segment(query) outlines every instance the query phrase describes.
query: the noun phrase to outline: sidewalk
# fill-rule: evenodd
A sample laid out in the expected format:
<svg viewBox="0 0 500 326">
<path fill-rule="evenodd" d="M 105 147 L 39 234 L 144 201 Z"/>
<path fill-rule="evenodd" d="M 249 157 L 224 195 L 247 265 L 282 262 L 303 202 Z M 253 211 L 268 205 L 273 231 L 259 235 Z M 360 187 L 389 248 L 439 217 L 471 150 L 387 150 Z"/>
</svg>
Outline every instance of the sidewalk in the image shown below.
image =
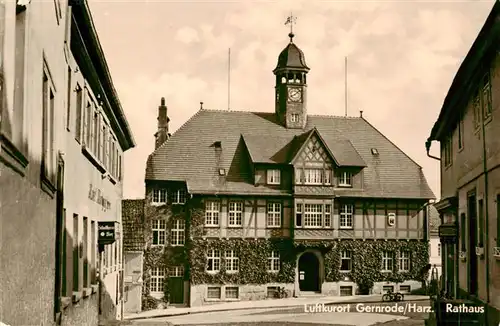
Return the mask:
<svg viewBox="0 0 500 326">
<path fill-rule="evenodd" d="M 263 308 L 275 308 L 294 307 L 312 304 L 317 304 L 352 303 L 368 303 L 381 302 L 381 295 L 373 294 L 375 295 L 339 296 L 318 296 L 278 299 L 273 299 L 254 301 L 247 301 L 231 302 L 188 308 L 173 308 L 151 310 L 138 313 L 124 315 L 124 320 L 132 320 L 183 315 L 207 312 L 214 312 Z M 428 296 L 419 296 L 409 295 L 405 297 L 405 301 L 411 301 L 428 300 Z"/>
</svg>

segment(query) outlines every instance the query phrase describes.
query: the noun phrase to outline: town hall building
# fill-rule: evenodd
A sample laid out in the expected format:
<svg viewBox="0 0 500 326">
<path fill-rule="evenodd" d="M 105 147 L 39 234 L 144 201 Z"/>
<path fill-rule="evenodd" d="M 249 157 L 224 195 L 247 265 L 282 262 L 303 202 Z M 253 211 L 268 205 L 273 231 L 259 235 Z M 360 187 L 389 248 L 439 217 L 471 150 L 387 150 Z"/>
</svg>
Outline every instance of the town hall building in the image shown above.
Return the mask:
<svg viewBox="0 0 500 326">
<path fill-rule="evenodd" d="M 256 300 L 276 297 L 279 292 L 291 297 L 311 293 L 348 296 L 360 293 L 379 293 L 390 290 L 407 292 L 420 287 L 427 275 L 421 271 L 429 262 L 427 206 L 434 197 L 420 166 L 403 152 L 363 117 L 345 117 L 310 115 L 307 109 L 307 77 L 310 70 L 306 63 L 304 54 L 294 42 L 294 35 L 290 33 L 290 42 L 280 54 L 275 73 L 275 112 L 222 111 L 201 109 L 172 135 L 168 131 L 169 120 L 165 100 L 160 101 L 156 149 L 148 158 L 145 177 L 146 193 L 144 204 L 145 249 L 144 258 L 144 299 L 163 299 L 171 304 L 197 306 L 236 300 Z"/>
</svg>

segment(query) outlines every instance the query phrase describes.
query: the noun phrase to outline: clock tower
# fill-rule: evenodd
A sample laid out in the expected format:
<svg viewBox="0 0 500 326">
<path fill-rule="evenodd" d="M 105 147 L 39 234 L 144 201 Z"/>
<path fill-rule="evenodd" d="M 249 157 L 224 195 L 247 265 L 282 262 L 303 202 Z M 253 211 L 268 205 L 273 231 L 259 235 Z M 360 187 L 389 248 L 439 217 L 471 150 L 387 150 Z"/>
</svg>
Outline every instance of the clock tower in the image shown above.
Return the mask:
<svg viewBox="0 0 500 326">
<path fill-rule="evenodd" d="M 276 77 L 275 88 L 275 112 L 280 123 L 287 128 L 304 129 L 307 121 L 307 81 L 306 76 L 310 68 L 307 67 L 304 54 L 293 42 L 294 33 L 290 32 L 290 41 L 286 48 L 280 53 L 277 66 L 273 71 Z M 293 15 L 286 22 L 292 24 Z"/>
</svg>

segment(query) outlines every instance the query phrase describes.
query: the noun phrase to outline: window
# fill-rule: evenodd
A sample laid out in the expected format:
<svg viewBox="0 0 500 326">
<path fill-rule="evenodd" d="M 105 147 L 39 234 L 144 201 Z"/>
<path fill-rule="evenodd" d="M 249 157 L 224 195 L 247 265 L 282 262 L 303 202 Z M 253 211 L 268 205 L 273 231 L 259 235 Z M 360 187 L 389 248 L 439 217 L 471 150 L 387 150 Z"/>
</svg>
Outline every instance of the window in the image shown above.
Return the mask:
<svg viewBox="0 0 500 326">
<path fill-rule="evenodd" d="M 496 198 L 497 217 L 497 238 L 496 243 L 497 247 L 500 247 L 500 210 L 500 195 L 497 195 Z"/>
<path fill-rule="evenodd" d="M 179 189 L 173 193 L 173 204 L 184 204 L 186 201 L 186 191 L 183 189 Z"/>
<path fill-rule="evenodd" d="M 242 202 L 230 202 L 229 205 L 229 226 L 241 226 L 242 224 L 242 212 L 243 206 Z"/>
<path fill-rule="evenodd" d="M 477 129 L 479 128 L 481 120 L 481 97 L 479 91 L 480 90 L 477 90 L 474 96 L 473 102 L 474 118 L 474 128 Z"/>
<path fill-rule="evenodd" d="M 80 263 L 79 258 L 80 258 L 79 251 L 80 248 L 79 239 L 78 229 L 79 219 L 77 214 L 73 214 L 73 270 L 73 291 L 78 292 L 79 290 L 79 267 Z"/>
<path fill-rule="evenodd" d="M 221 287 L 208 287 L 207 290 L 207 298 L 210 299 L 221 299 Z"/>
<path fill-rule="evenodd" d="M 239 288 L 237 287 L 226 287 L 225 290 L 225 298 L 228 299 L 238 299 L 239 297 Z"/>
<path fill-rule="evenodd" d="M 91 137 L 92 135 L 91 144 L 91 149 L 94 154 L 96 154 L 96 152 L 98 145 L 99 125 L 99 115 L 97 109 L 96 110 L 94 103 L 93 106 L 93 113 L 92 128 L 92 132 Z"/>
<path fill-rule="evenodd" d="M 438 251 L 437 255 L 440 256 L 441 256 L 441 243 L 438 243 L 437 246 L 437 251 Z"/>
<path fill-rule="evenodd" d="M 401 253 L 400 251 L 399 264 L 399 270 L 405 272 L 411 271 L 410 270 L 410 252 L 408 251 L 402 251 Z"/>
<path fill-rule="evenodd" d="M 281 203 L 268 203 L 267 206 L 267 226 L 270 227 L 280 227 L 281 225 Z"/>
<path fill-rule="evenodd" d="M 345 205 L 340 205 L 340 228 L 343 229 L 352 229 L 353 227 L 353 216 L 354 206 L 350 204 L 343 204 Z"/>
<path fill-rule="evenodd" d="M 109 141 L 110 139 L 109 134 L 109 130 L 107 125 L 106 125 L 102 128 L 104 128 L 103 137 L 103 160 L 106 170 L 108 170 L 112 176 L 116 176 L 111 172 L 111 166 L 109 158 L 110 158 L 110 150 Z"/>
<path fill-rule="evenodd" d="M 384 287 L 383 285 L 383 292 L 394 292 L 394 286 L 389 286 L 385 285 Z"/>
<path fill-rule="evenodd" d="M 303 169 L 295 169 L 295 182 L 296 184 L 300 184 L 304 182 L 305 178 Z"/>
<path fill-rule="evenodd" d="M 267 170 L 267 183 L 270 184 L 279 185 L 280 183 L 280 170 L 274 169 L 270 170 Z"/>
<path fill-rule="evenodd" d="M 393 254 L 392 252 L 384 251 L 382 254 L 382 272 L 392 272 L 393 270 Z"/>
<path fill-rule="evenodd" d="M 331 181 L 332 171 L 329 169 L 325 169 L 324 172 L 324 178 L 323 180 L 325 185 L 331 185 Z"/>
<path fill-rule="evenodd" d="M 163 293 L 164 291 L 164 283 L 165 273 L 164 269 L 157 267 L 156 268 L 152 268 L 151 272 L 150 287 L 150 292 L 153 293 Z"/>
<path fill-rule="evenodd" d="M 167 196 L 167 190 L 165 189 L 153 189 L 152 203 L 155 204 L 166 204 Z"/>
<path fill-rule="evenodd" d="M 238 272 L 239 268 L 239 259 L 236 254 L 237 253 L 233 250 L 227 250 L 225 253 L 226 272 L 233 273 Z"/>
<path fill-rule="evenodd" d="M 339 175 L 339 186 L 352 186 L 352 173 L 350 172 L 341 172 Z"/>
<path fill-rule="evenodd" d="M 205 204 L 205 216 L 206 220 L 205 222 L 206 226 L 217 226 L 219 225 L 219 221 L 220 203 L 217 201 L 207 201 Z"/>
<path fill-rule="evenodd" d="M 43 91 L 42 89 L 43 97 L 42 103 L 43 117 L 42 149 L 42 174 L 45 180 L 50 181 L 55 186 L 55 162 L 54 135 L 54 115 L 55 95 L 53 86 L 49 78 L 48 72 L 45 69 L 43 77 Z"/>
<path fill-rule="evenodd" d="M 98 150 L 98 158 L 102 163 L 104 160 L 104 153 L 105 133 L 105 128 L 104 121 L 102 115 L 100 115 L 99 118 L 99 132 L 98 147 L 97 152 Z"/>
<path fill-rule="evenodd" d="M 83 246 L 82 251 L 83 257 L 88 257 L 88 218 L 84 216 L 83 221 Z M 89 262 L 88 258 L 87 259 L 83 259 L 83 286 L 84 288 L 88 288 L 90 287 L 89 282 Z"/>
<path fill-rule="evenodd" d="M 174 246 L 179 246 L 184 245 L 185 241 L 185 221 L 182 219 L 177 219 L 173 221 L 173 225 L 171 231 L 171 245 Z"/>
<path fill-rule="evenodd" d="M 267 267 L 269 272 L 279 272 L 280 268 L 280 255 L 279 251 L 275 250 L 274 249 L 271 253 L 270 257 L 268 257 L 268 265 Z"/>
<path fill-rule="evenodd" d="M 477 221 L 478 225 L 477 229 L 478 234 L 477 239 L 478 247 L 483 247 L 484 243 L 484 235 L 483 231 L 484 219 L 484 208 L 483 199 L 480 199 L 478 205 L 478 216 L 479 214 Z"/>
<path fill-rule="evenodd" d="M 67 97 L 66 102 L 67 100 L 66 106 L 67 104 L 66 123 L 66 127 L 69 132 L 70 129 L 71 113 L 72 85 L 72 71 L 71 67 L 68 66 L 67 73 Z"/>
<path fill-rule="evenodd" d="M 165 220 L 152 220 L 153 241 L 151 245 L 164 245 L 165 243 L 166 222 Z"/>
<path fill-rule="evenodd" d="M 82 121 L 84 112 L 82 111 L 83 109 L 83 93 L 81 88 L 77 83 L 76 90 L 76 111 L 75 132 L 75 137 L 78 142 L 80 142 L 82 135 Z"/>
<path fill-rule="evenodd" d="M 267 298 L 276 298 L 278 294 L 278 287 L 274 286 L 268 286 L 267 289 Z"/>
<path fill-rule="evenodd" d="M 466 214 L 464 213 L 461 214 L 460 223 L 460 230 L 461 250 L 462 252 L 466 252 Z"/>
<path fill-rule="evenodd" d="M 220 254 L 219 250 L 209 250 L 207 254 L 207 271 L 210 272 L 218 272 L 220 269 Z"/>
<path fill-rule="evenodd" d="M 314 185 L 318 185 L 322 184 L 322 178 L 323 170 L 321 169 L 304 169 L 305 177 L 305 184 Z"/>
<path fill-rule="evenodd" d="M 463 148 L 464 144 L 464 122 L 463 113 L 461 113 L 460 116 L 458 124 L 458 148 L 461 149 Z"/>
<path fill-rule="evenodd" d="M 86 116 L 84 120 L 85 123 L 84 128 L 84 140 L 86 148 L 90 149 L 91 151 L 91 147 L 93 136 L 92 132 L 93 110 L 92 105 L 90 101 L 91 100 L 87 100 L 86 112 Z M 86 95 L 87 99 L 90 99 L 90 95 L 87 91 Z"/>
<path fill-rule="evenodd" d="M 307 227 L 322 227 L 322 218 L 323 214 L 322 209 L 323 204 L 306 204 L 308 203 L 304 204 L 305 209 L 304 214 L 304 226 Z"/>
<path fill-rule="evenodd" d="M 324 221 L 324 226 L 328 228 L 331 227 L 332 222 L 331 215 L 331 204 L 325 204 Z"/>
<path fill-rule="evenodd" d="M 444 153 L 444 162 L 445 166 L 447 166 L 451 165 L 452 161 L 452 136 L 450 135 L 445 138 L 443 147 Z"/>
<path fill-rule="evenodd" d="M 344 272 L 348 272 L 352 270 L 352 252 L 347 250 L 345 250 L 341 252 L 341 263 L 340 270 Z"/>
<path fill-rule="evenodd" d="M 91 284 L 96 284 L 97 282 L 96 272 L 98 271 L 98 264 L 96 258 L 96 252 L 97 244 L 96 233 L 97 235 L 96 229 L 96 225 L 95 221 L 91 221 L 91 242 L 90 240 L 91 246 L 90 254 L 91 256 L 91 277 L 90 275 L 91 280 Z"/>
<path fill-rule="evenodd" d="M 299 122 L 299 114 L 295 113 L 292 113 L 291 116 L 291 122 Z"/>
<path fill-rule="evenodd" d="M 182 266 L 172 266 L 169 270 L 169 277 L 173 277 L 175 278 L 180 277 L 180 278 L 184 277 L 184 267 Z"/>
<path fill-rule="evenodd" d="M 484 118 L 486 119 L 490 117 L 492 113 L 492 97 L 491 88 L 490 77 L 490 73 L 488 72 L 483 78 L 483 85 L 482 98 L 483 110 Z"/>
<path fill-rule="evenodd" d="M 300 227 L 302 226 L 303 210 L 303 204 L 301 203 L 296 203 L 296 226 Z"/>
<path fill-rule="evenodd" d="M 353 287 L 351 286 L 340 286 L 340 296 L 352 296 L 353 294 Z"/>
<path fill-rule="evenodd" d="M 411 291 L 411 286 L 409 285 L 400 285 L 399 288 L 401 290 L 398 290 L 402 293 L 410 293 Z"/>
</svg>

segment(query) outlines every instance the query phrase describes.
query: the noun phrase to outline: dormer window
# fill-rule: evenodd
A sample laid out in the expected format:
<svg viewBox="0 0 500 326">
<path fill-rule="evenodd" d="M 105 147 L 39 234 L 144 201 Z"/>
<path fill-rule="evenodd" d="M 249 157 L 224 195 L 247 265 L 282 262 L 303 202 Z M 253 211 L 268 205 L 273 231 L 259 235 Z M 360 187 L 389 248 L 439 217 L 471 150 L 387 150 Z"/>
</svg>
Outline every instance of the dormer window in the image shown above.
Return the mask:
<svg viewBox="0 0 500 326">
<path fill-rule="evenodd" d="M 165 189 L 153 189 L 152 198 L 152 204 L 155 205 L 159 205 L 166 204 L 167 200 L 167 190 Z"/>
<path fill-rule="evenodd" d="M 291 122 L 299 122 L 299 114 L 295 113 L 291 114 Z"/>
<path fill-rule="evenodd" d="M 275 185 L 279 185 L 280 183 L 280 170 L 276 169 L 272 169 L 267 171 L 267 184 Z"/>
<path fill-rule="evenodd" d="M 372 155 L 378 156 L 379 154 L 378 150 L 375 148 L 371 148 L 371 151 Z"/>
<path fill-rule="evenodd" d="M 184 204 L 186 201 L 186 193 L 184 189 L 179 189 L 173 193 L 172 203 L 175 204 Z"/>
<path fill-rule="evenodd" d="M 352 174 L 353 173 L 344 171 L 339 174 L 339 186 L 344 187 L 351 187 L 352 185 Z"/>
<path fill-rule="evenodd" d="M 314 185 L 318 185 L 322 184 L 322 179 L 323 169 L 306 169 L 304 170 L 305 176 L 305 184 Z"/>
</svg>

